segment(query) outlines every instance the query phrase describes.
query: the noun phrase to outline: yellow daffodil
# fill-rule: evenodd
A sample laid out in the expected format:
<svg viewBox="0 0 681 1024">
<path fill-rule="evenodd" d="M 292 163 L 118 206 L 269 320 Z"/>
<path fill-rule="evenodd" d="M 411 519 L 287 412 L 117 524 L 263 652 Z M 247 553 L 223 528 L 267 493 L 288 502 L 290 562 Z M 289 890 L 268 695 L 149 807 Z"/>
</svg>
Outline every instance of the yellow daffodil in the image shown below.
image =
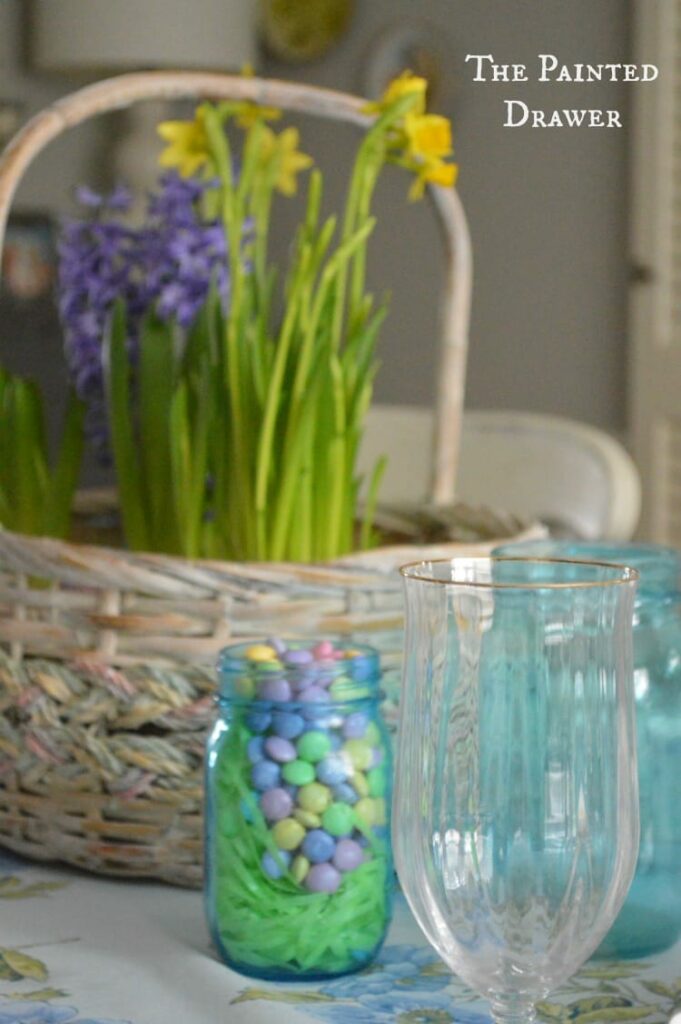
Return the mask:
<svg viewBox="0 0 681 1024">
<path fill-rule="evenodd" d="M 425 113 L 427 83 L 426 79 L 416 76 L 412 72 L 407 70 L 389 83 L 382 96 L 378 101 L 370 102 L 363 108 L 365 112 L 380 114 L 405 95 L 415 94 L 419 97 L 413 108 L 414 113 L 421 114 Z"/>
<path fill-rule="evenodd" d="M 409 112 L 405 115 L 404 124 L 404 130 L 406 138 L 406 152 L 411 157 L 427 160 L 449 156 L 452 152 L 452 133 L 451 124 L 447 118 L 432 114 L 414 114 Z"/>
<path fill-rule="evenodd" d="M 204 123 L 203 111 L 198 107 L 193 121 L 167 121 L 159 124 L 157 130 L 162 139 L 169 144 L 162 152 L 159 158 L 160 166 L 167 168 L 176 168 L 183 177 L 190 177 L 211 161 L 210 149 Z"/>
<path fill-rule="evenodd" d="M 409 200 L 417 200 L 423 197 L 426 184 L 434 184 L 444 187 L 454 187 L 458 174 L 458 164 L 448 163 L 439 158 L 432 158 L 413 168 L 417 174 L 409 192 Z"/>
<path fill-rule="evenodd" d="M 260 154 L 263 161 L 274 159 L 278 160 L 278 173 L 275 186 L 283 195 L 291 196 L 295 194 L 297 186 L 296 175 L 313 164 L 313 159 L 298 149 L 299 133 L 296 128 L 289 127 L 277 135 L 268 128 L 264 129 L 261 139 Z"/>
<path fill-rule="evenodd" d="M 246 131 L 259 120 L 272 121 L 280 119 L 282 115 L 281 110 L 273 107 L 262 106 L 252 101 L 245 101 L 234 104 L 237 125 Z M 245 63 L 241 70 L 242 77 L 251 78 L 255 76 L 254 67 L 249 63 Z"/>
</svg>

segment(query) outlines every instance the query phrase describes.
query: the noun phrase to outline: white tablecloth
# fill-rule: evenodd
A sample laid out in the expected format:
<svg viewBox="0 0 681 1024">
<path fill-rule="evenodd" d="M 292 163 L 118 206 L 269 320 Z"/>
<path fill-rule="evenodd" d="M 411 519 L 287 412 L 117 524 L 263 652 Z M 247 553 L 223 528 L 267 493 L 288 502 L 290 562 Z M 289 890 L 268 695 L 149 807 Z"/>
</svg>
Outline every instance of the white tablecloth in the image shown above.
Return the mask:
<svg viewBox="0 0 681 1024">
<path fill-rule="evenodd" d="M 240 976 L 219 963 L 211 949 L 204 919 L 201 893 L 156 884 L 103 879 L 58 867 L 28 864 L 0 851 L 0 1024 L 232 1024 L 312 1024 L 316 1021 L 344 1024 L 488 1024 L 488 1008 L 452 977 L 421 937 L 402 897 L 398 896 L 392 926 L 378 962 L 361 974 L 318 984 L 271 984 Z M 635 963 L 593 961 L 542 1007 L 540 1017 L 547 1024 L 641 1021 L 645 1024 L 663 1024 L 681 1007 L 681 943 L 663 955 Z"/>
</svg>

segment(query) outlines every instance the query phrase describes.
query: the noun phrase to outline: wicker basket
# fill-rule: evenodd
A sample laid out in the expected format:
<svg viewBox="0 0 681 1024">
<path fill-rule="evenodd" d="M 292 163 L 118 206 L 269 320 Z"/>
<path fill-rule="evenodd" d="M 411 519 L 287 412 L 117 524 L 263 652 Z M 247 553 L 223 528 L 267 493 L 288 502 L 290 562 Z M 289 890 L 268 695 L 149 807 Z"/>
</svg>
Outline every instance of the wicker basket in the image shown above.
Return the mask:
<svg viewBox="0 0 681 1024">
<path fill-rule="evenodd" d="M 215 658 L 226 642 L 275 634 L 344 636 L 368 641 L 381 648 L 387 668 L 399 665 L 402 602 L 395 567 L 406 560 L 461 552 L 462 546 L 384 548 L 326 565 L 251 564 L 197 562 L 28 537 L 0 531 L 0 844 L 38 859 L 60 859 L 101 873 L 159 878 L 179 884 L 198 885 L 201 879 L 202 757 L 205 731 L 212 714 Z M 207 97 L 247 99 L 366 126 L 360 98 L 286 83 L 195 73 L 147 73 L 127 75 L 80 90 L 35 117 L 10 144 L 0 161 L 0 244 L 12 194 L 31 159 L 60 132 L 94 115 L 147 98 Z M 464 214 L 454 191 L 430 190 L 444 231 L 448 269 L 443 307 L 432 496 L 439 505 L 451 499 L 456 471 L 467 342 L 471 273 L 469 243 Z"/>
</svg>

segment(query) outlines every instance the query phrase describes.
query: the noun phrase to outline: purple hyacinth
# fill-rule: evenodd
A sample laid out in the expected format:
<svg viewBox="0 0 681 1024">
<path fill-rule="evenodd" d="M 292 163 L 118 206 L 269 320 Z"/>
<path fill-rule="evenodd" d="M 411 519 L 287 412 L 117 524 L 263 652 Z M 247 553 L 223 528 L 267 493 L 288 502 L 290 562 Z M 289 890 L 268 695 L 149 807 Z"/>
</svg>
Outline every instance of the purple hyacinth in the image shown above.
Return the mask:
<svg viewBox="0 0 681 1024">
<path fill-rule="evenodd" d="M 77 190 L 76 198 L 90 212 L 87 220 L 70 220 L 63 225 L 59 245 L 59 310 L 64 330 L 66 362 L 77 392 L 87 405 L 86 431 L 99 454 L 105 458 L 109 447 L 102 364 L 102 338 L 115 300 L 122 299 L 126 305 L 128 329 L 127 347 L 134 366 L 141 320 L 153 308 L 163 320 L 174 320 L 185 330 L 193 325 L 214 280 L 225 310 L 229 300 L 229 282 L 226 241 L 220 223 L 202 220 L 199 211 L 203 193 L 212 183 L 183 178 L 172 171 L 161 177 L 158 190 L 149 195 L 144 226 L 132 227 L 124 219 L 132 198 L 128 190 L 121 186 L 106 198 L 85 187 Z"/>
</svg>

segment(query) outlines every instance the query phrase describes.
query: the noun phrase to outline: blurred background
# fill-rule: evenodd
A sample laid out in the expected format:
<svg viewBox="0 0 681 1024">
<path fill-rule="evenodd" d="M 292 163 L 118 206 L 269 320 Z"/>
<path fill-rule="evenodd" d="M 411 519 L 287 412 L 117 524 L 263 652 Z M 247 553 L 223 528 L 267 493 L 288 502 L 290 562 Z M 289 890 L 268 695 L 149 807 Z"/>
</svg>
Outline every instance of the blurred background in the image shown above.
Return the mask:
<svg viewBox="0 0 681 1024">
<path fill-rule="evenodd" d="M 671 166 L 675 143 L 663 129 L 675 122 L 673 73 L 651 87 L 618 82 L 542 84 L 536 81 L 537 53 L 555 53 L 561 62 L 595 63 L 651 60 L 673 70 L 679 62 L 670 40 L 679 19 L 677 0 L 457 0 L 148 0 L 112 3 L 106 26 L 84 16 L 87 0 L 4 0 L 0 6 L 0 131 L 7 135 L 33 113 L 87 81 L 137 67 L 202 67 L 231 71 L 250 61 L 258 74 L 302 81 L 372 96 L 406 66 L 427 76 L 433 109 L 453 119 L 460 192 L 470 224 L 475 260 L 473 315 L 466 393 L 467 409 L 513 409 L 564 416 L 606 430 L 633 450 L 648 489 L 658 485 L 658 497 L 646 507 L 643 530 L 659 539 L 681 541 L 681 524 L 659 511 L 663 497 L 674 508 L 672 469 L 678 456 L 681 495 L 681 425 L 676 438 L 670 370 L 653 372 L 655 336 L 664 330 L 650 296 L 673 279 L 671 226 L 664 242 L 650 236 L 649 204 L 655 200 L 655 219 L 670 226 L 676 206 Z M 72 191 L 77 182 L 108 189 L 123 175 L 144 186 L 159 151 L 152 128 L 159 108 L 130 115 L 113 115 L 69 132 L 51 145 L 28 174 L 15 201 L 12 229 L 14 268 L 0 298 L 0 359 L 13 369 L 39 374 L 58 402 L 63 376 L 48 254 L 50 224 L 74 209 Z M 442 248 L 431 208 L 407 202 L 405 176 L 388 170 L 379 188 L 377 232 L 371 250 L 371 286 L 392 293 L 392 308 L 381 339 L 377 398 L 385 403 L 428 406 L 433 398 Z M 589 107 L 621 110 L 623 130 L 504 128 L 503 99 L 517 98 L 536 108 Z M 301 121 L 302 145 L 324 166 L 329 184 L 328 206 L 340 205 L 355 136 L 336 125 Z M 467 53 L 494 53 L 496 60 L 528 63 L 531 81 L 509 85 L 475 83 Z M 276 219 L 277 243 L 283 254 L 300 209 L 282 200 Z M 658 406 L 667 387 L 670 409 Z"/>
</svg>

